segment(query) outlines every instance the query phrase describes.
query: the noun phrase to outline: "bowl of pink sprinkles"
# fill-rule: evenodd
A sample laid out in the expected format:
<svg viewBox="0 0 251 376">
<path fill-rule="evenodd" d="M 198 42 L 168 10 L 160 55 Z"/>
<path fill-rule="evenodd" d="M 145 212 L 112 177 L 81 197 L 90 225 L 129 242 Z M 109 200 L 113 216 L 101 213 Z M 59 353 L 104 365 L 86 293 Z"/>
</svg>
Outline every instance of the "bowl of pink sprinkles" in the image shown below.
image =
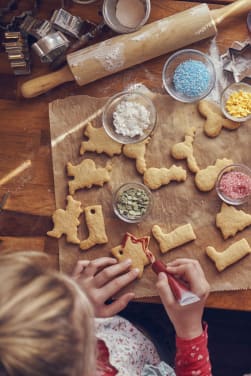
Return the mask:
<svg viewBox="0 0 251 376">
<path fill-rule="evenodd" d="M 219 173 L 216 184 L 216 190 L 218 195 L 222 200 L 228 204 L 233 205 L 240 205 L 246 202 L 249 198 L 251 194 L 251 169 L 243 164 L 233 164 L 226 167 Z"/>
</svg>

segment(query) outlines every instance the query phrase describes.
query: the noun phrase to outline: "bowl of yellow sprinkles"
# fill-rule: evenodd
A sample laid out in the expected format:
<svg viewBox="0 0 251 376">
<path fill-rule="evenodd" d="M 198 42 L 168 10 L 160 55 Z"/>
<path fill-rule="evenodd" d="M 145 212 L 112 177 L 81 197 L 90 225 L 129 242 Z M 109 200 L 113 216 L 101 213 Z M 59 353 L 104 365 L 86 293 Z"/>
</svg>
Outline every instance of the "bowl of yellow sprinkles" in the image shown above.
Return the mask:
<svg viewBox="0 0 251 376">
<path fill-rule="evenodd" d="M 251 119 L 251 85 L 243 82 L 234 83 L 227 87 L 223 92 L 221 98 L 221 108 L 224 115 L 229 119 L 236 122 L 243 122 Z"/>
</svg>

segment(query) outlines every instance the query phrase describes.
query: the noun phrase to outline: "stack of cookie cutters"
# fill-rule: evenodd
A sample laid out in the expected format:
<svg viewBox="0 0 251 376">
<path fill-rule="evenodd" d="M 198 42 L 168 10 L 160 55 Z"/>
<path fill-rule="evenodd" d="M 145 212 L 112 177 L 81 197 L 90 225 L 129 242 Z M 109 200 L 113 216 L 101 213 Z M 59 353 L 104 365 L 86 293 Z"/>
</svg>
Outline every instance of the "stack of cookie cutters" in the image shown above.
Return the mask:
<svg viewBox="0 0 251 376">
<path fill-rule="evenodd" d="M 11 31 L 7 31 L 3 34 L 5 39 L 3 45 L 4 43 L 5 50 L 8 56 L 9 61 L 15 75 L 24 75 L 30 73 L 30 56 L 28 43 L 27 39 L 21 32 Z"/>
<path fill-rule="evenodd" d="M 251 40 L 248 40 L 244 42 L 235 41 L 227 51 L 225 54 L 221 55 L 223 66 L 223 70 L 232 74 L 235 82 L 239 82 L 247 78 L 251 78 Z"/>
</svg>

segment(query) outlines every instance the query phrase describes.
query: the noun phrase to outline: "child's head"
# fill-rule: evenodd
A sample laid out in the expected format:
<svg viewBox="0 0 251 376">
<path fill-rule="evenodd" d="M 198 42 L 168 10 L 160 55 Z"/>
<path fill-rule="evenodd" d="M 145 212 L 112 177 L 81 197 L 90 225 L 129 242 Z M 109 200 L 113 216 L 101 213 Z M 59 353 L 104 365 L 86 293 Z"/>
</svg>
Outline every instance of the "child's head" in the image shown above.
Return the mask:
<svg viewBox="0 0 251 376">
<path fill-rule="evenodd" d="M 93 311 L 88 299 L 75 282 L 66 276 L 42 266 L 40 253 L 32 252 L 20 252 L 0 255 L 0 375 L 29 376 L 89 376 L 95 373 L 95 344 L 93 324 Z"/>
</svg>

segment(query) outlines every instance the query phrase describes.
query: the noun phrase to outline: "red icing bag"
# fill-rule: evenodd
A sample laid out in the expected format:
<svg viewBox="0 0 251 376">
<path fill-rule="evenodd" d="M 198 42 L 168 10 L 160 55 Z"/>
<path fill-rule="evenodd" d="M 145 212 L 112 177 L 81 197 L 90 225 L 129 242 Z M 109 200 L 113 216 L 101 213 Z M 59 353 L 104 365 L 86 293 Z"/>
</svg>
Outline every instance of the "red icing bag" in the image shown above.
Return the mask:
<svg viewBox="0 0 251 376">
<path fill-rule="evenodd" d="M 179 303 L 182 306 L 194 303 L 199 301 L 200 299 L 197 295 L 190 291 L 185 284 L 175 278 L 174 276 L 167 272 L 166 267 L 166 265 L 160 261 L 157 260 L 152 263 L 152 268 L 155 273 L 158 274 L 163 271 L 167 276 L 169 285 L 176 299 Z"/>
</svg>

